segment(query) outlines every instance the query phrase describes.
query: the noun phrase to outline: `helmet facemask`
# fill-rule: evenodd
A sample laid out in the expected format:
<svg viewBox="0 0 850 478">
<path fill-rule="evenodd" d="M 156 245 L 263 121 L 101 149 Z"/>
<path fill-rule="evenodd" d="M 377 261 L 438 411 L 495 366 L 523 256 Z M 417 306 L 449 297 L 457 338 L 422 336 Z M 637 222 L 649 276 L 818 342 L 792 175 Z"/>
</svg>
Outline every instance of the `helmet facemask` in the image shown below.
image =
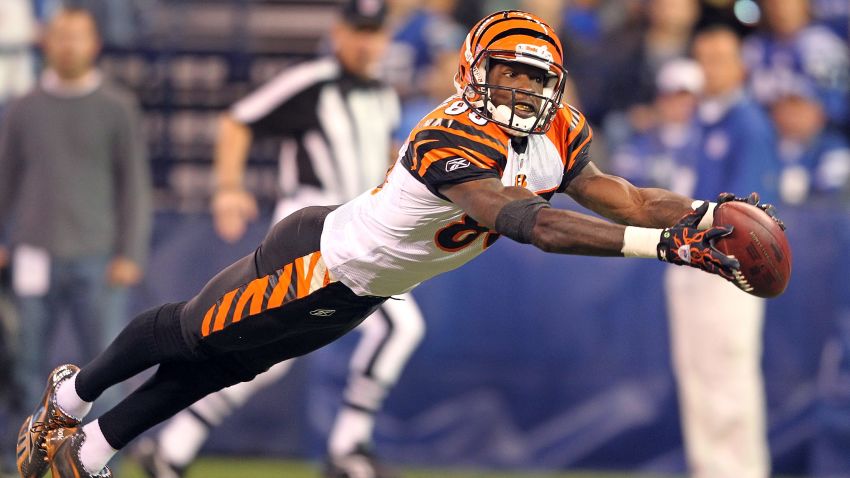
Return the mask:
<svg viewBox="0 0 850 478">
<path fill-rule="evenodd" d="M 525 136 L 529 134 L 543 134 L 548 130 L 561 102 L 566 80 L 566 70 L 560 65 L 552 60 L 548 51 L 544 51 L 548 58 L 535 52 L 483 49 L 471 62 L 471 80 L 460 93 L 465 101 L 481 116 L 498 125 L 514 136 Z M 519 63 L 543 70 L 545 79 L 542 92 L 521 89 L 489 83 L 487 77 L 492 67 L 498 63 Z M 508 91 L 510 95 L 510 104 L 497 105 L 492 100 L 494 90 Z M 517 105 L 524 104 L 532 106 L 535 111 L 532 115 L 525 117 L 517 114 Z"/>
</svg>

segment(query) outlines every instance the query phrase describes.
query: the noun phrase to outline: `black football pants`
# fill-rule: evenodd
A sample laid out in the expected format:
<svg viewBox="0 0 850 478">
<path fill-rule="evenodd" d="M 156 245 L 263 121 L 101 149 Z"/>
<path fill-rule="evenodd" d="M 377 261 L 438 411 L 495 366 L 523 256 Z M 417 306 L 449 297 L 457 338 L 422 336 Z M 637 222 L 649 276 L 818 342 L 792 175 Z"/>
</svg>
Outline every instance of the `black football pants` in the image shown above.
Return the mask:
<svg viewBox="0 0 850 478">
<path fill-rule="evenodd" d="M 159 366 L 152 378 L 99 418 L 100 427 L 111 446 L 119 450 L 140 434 L 208 394 L 237 383 L 247 381 L 281 361 L 308 353 L 330 343 L 355 327 L 385 301 L 384 297 L 358 296 L 343 284 L 332 280 L 321 259 L 319 244 L 324 219 L 333 207 L 308 207 L 293 214 L 275 225 L 255 252 L 236 262 L 214 277 L 197 296 L 185 303 L 167 304 L 141 314 L 131 322 L 108 348 L 80 371 L 76 384 L 77 392 L 83 400 L 94 401 L 105 389 L 155 365 Z"/>
</svg>

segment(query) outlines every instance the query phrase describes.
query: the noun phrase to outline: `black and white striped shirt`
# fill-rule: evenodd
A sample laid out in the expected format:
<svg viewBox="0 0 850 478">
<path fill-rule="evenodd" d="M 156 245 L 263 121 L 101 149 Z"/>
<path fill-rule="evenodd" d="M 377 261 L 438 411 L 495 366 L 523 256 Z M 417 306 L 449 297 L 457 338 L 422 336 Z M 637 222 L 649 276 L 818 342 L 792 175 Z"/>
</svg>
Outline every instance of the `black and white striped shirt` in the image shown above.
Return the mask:
<svg viewBox="0 0 850 478">
<path fill-rule="evenodd" d="M 327 203 L 342 203 L 382 183 L 391 158 L 391 139 L 400 117 L 398 96 L 390 87 L 378 81 L 360 79 L 346 73 L 335 58 L 327 57 L 300 64 L 281 73 L 257 90 L 232 106 L 230 115 L 250 128 L 255 136 L 281 137 L 279 185 L 281 199 L 293 198 L 303 190 L 320 191 Z"/>
</svg>

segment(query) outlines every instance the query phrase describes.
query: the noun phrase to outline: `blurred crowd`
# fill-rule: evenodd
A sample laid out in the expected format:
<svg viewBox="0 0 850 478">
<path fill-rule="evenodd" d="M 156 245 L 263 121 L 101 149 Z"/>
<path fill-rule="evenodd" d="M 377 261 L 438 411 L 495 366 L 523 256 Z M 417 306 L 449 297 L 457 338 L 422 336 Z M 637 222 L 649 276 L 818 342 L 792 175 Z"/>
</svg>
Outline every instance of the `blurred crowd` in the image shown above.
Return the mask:
<svg viewBox="0 0 850 478">
<path fill-rule="evenodd" d="M 713 108 L 735 96 L 756 103 L 772 125 L 758 134 L 765 135 L 765 147 L 753 152 L 763 164 L 776 164 L 778 201 L 789 204 L 850 201 L 850 168 L 848 94 L 848 2 L 796 0 L 728 1 L 666 0 L 481 1 L 465 2 L 442 0 L 415 2 L 396 1 L 398 21 L 388 62 L 390 77 L 404 99 L 405 127 L 400 128 L 400 138 L 424 113 L 454 91 L 446 80 L 455 68 L 457 49 L 469 24 L 479 13 L 502 8 L 523 8 L 548 18 L 565 43 L 565 64 L 572 82 L 568 101 L 585 113 L 595 127 L 595 163 L 642 186 L 659 186 L 690 194 L 699 155 L 698 147 L 705 134 Z M 729 58 L 706 58 L 694 63 L 693 40 L 696 32 L 723 24 L 742 39 Z M 746 156 L 746 145 L 726 144 L 728 135 L 718 133 L 712 142 L 718 155 L 725 147 Z"/>
<path fill-rule="evenodd" d="M 640 184 L 677 188 L 695 159 L 686 149 L 698 141 L 701 104 L 713 82 L 703 64 L 696 68 L 672 67 L 662 75 L 665 66 L 690 58 L 694 33 L 710 25 L 727 25 L 743 39 L 739 47 L 745 79 L 740 92 L 755 101 L 771 119 L 774 148 L 763 153 L 773 155 L 781 171 L 777 179 L 781 201 L 788 204 L 822 201 L 849 202 L 850 173 L 848 91 L 848 2 L 835 0 L 479 0 L 462 2 L 455 0 L 389 1 L 392 42 L 385 59 L 384 76 L 396 87 L 403 100 L 404 118 L 397 133 L 400 141 L 421 116 L 455 91 L 451 82 L 459 46 L 467 29 L 486 12 L 511 8 L 525 9 L 548 19 L 566 44 L 564 61 L 571 79 L 568 101 L 586 114 L 595 128 L 595 161 L 606 169 Z M 39 21 L 64 4 L 84 7 L 96 13 L 106 47 L 129 47 L 143 43 L 150 30 L 156 0 L 5 0 L 0 7 L 0 106 L 11 97 L 26 92 L 35 79 L 37 53 L 31 48 L 37 38 Z"/>
<path fill-rule="evenodd" d="M 848 186 L 850 182 L 848 88 L 848 2 L 839 0 L 470 0 L 393 0 L 389 2 L 392 41 L 385 58 L 382 77 L 395 86 L 403 101 L 403 119 L 396 136 L 401 143 L 412 125 L 455 90 L 450 79 L 455 71 L 458 48 L 467 29 L 484 14 L 498 9 L 523 8 L 549 20 L 566 45 L 564 61 L 571 81 L 567 101 L 584 112 L 595 128 L 594 159 L 604 169 L 623 176 L 642 186 L 668 187 L 687 194 L 705 119 L 715 78 L 738 67 L 699 65 L 695 68 L 682 66 L 692 55 L 694 33 L 712 25 L 725 25 L 738 34 L 742 41 L 737 47 L 743 83 L 735 90 L 756 103 L 770 119 L 769 142 L 775 145 L 758 154 L 770 157 L 780 168 L 776 180 L 780 200 L 787 204 L 850 201 Z M 28 91 L 35 83 L 41 57 L 38 43 L 40 24 L 61 6 L 81 6 L 95 13 L 105 47 L 129 49 L 146 45 L 160 0 L 6 0 L 0 4 L 0 110 L 13 97 Z M 162 150 L 162 135 L 148 133 L 151 151 Z M 157 126 L 149 111 L 147 126 Z M 172 121 L 177 130 L 181 123 L 176 114 Z M 207 135 L 188 127 L 195 136 Z M 280 0 L 265 3 L 299 3 Z"/>
<path fill-rule="evenodd" d="M 381 77 L 395 87 L 402 101 L 402 115 L 396 138 L 400 145 L 420 119 L 456 91 L 451 80 L 457 68 L 458 51 L 468 29 L 487 12 L 518 7 L 547 19 L 565 44 L 564 63 L 569 73 L 568 102 L 584 112 L 595 130 L 592 157 L 600 167 L 644 187 L 662 187 L 699 198 L 725 190 L 744 195 L 757 188 L 767 201 L 786 206 L 808 205 L 850 208 L 850 2 L 837 0 L 393 0 L 389 2 L 391 42 L 381 69 Z M 61 67 L 63 52 L 51 59 L 48 49 L 38 49 L 47 19 L 61 7 L 83 7 L 95 14 L 100 37 L 107 48 L 131 49 L 144 43 L 152 30 L 154 5 L 168 0 L 0 0 L 0 125 L 9 118 L 11 101 L 40 85 L 49 91 L 52 84 L 62 97 L 76 96 L 52 76 Z M 52 198 L 71 209 L 78 199 L 78 224 L 96 201 L 103 201 L 101 219 L 111 214 L 112 207 L 130 210 L 141 225 L 117 224 L 96 238 L 111 243 L 123 237 L 126 250 L 73 251 L 85 264 L 70 263 L 68 271 L 94 263 L 93 275 L 109 271 L 111 288 L 132 286 L 141 280 L 149 235 L 149 185 L 144 174 L 131 174 L 127 153 L 115 160 L 115 177 L 127 176 L 114 192 L 110 177 L 101 177 L 104 193 L 92 200 L 74 190 L 72 199 Z M 134 168 L 145 162 L 146 148 L 131 141 L 142 137 L 130 91 L 106 95 L 127 111 L 115 117 L 127 119 L 127 150 L 132 152 Z M 4 247 L 4 197 L 0 188 L 0 272 L 12 259 Z M 0 293 L 0 318 L 6 318 L 0 334 L 15 335 L 8 322 L 10 306 Z M 72 240 L 62 231 L 63 241 L 92 246 L 96 227 L 80 231 L 81 240 Z M 79 86 L 84 92 L 100 88 L 100 73 L 94 69 Z M 0 347 L 0 361 L 9 359 L 7 347 Z M 139 181 L 132 194 L 127 193 L 132 178 Z M 88 182 L 83 193 L 99 193 Z M 100 45 L 87 47 L 93 59 Z M 33 203 L 48 203 L 30 194 Z M 132 199 L 144 199 L 141 205 L 131 205 Z M 71 290 L 67 293 L 78 297 L 84 293 Z M 38 253 L 28 259 L 38 263 Z M 7 178 L 14 173 L 0 170 Z"/>
</svg>

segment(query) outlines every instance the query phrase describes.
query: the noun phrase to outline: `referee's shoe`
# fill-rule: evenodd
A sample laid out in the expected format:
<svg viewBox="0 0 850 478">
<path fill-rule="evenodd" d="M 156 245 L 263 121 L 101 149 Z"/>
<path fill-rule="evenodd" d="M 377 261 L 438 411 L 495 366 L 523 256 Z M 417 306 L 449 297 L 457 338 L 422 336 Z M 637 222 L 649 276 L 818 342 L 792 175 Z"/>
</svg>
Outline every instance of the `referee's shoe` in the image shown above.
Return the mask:
<svg viewBox="0 0 850 478">
<path fill-rule="evenodd" d="M 151 478 L 182 478 L 186 473 L 185 467 L 180 467 L 170 463 L 164 458 L 156 441 L 148 436 L 140 440 L 136 446 L 132 450 L 131 455 L 138 463 L 146 477 Z"/>
</svg>

